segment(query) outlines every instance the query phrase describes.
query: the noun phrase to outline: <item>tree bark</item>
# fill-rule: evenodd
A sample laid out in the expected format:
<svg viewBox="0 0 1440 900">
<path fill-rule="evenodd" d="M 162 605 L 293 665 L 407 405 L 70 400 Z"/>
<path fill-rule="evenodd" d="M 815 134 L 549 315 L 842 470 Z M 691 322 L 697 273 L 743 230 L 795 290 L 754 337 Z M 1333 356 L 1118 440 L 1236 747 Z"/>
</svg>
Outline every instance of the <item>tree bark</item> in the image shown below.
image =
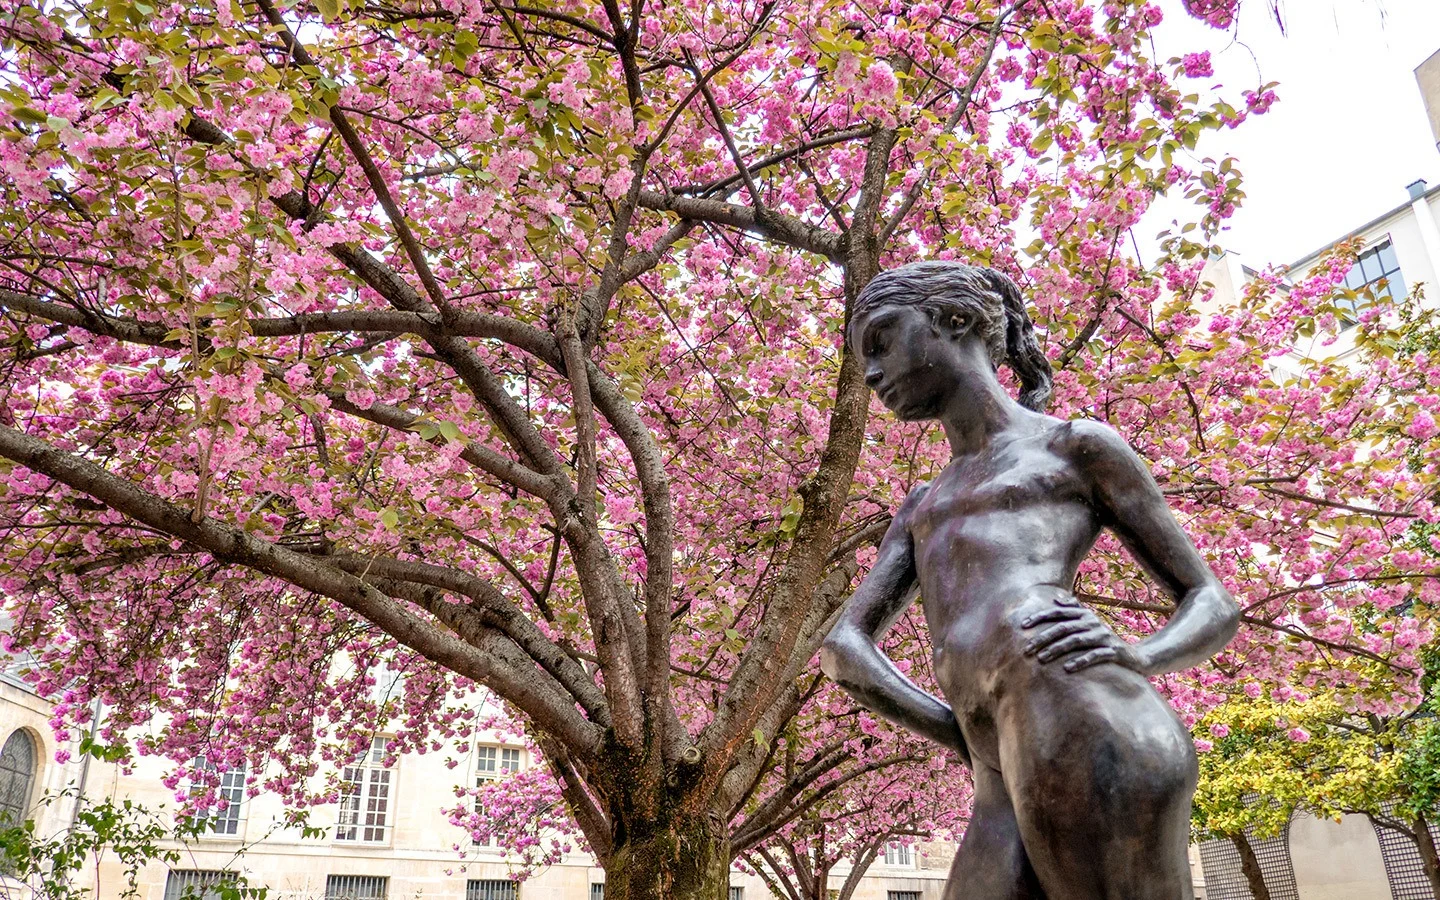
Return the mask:
<svg viewBox="0 0 1440 900">
<path fill-rule="evenodd" d="M 1440 853 L 1437 848 L 1427 820 L 1422 816 L 1417 816 L 1413 826 L 1416 844 L 1420 855 L 1425 873 L 1430 881 L 1432 893 L 1436 900 L 1440 900 Z"/>
<path fill-rule="evenodd" d="M 1231 839 L 1241 858 L 1242 870 L 1246 878 L 1253 900 L 1271 900 L 1270 892 L 1264 880 L 1263 871 L 1256 855 L 1248 840 L 1244 835 L 1232 835 Z"/>
<path fill-rule="evenodd" d="M 649 900 L 654 897 L 669 900 L 728 900 L 730 849 L 727 828 L 721 816 L 677 814 L 663 822 L 634 824 L 626 835 L 618 835 L 606 867 L 606 900 Z"/>
</svg>

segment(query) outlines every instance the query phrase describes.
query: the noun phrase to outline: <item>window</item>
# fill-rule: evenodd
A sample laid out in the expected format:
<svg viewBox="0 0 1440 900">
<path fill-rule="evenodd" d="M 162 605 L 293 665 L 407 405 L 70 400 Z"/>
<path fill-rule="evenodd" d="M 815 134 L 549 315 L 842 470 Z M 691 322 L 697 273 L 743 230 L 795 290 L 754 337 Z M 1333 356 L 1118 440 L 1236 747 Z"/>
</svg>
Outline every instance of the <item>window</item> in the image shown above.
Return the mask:
<svg viewBox="0 0 1440 900">
<path fill-rule="evenodd" d="M 476 788 L 483 788 L 487 782 L 495 781 L 504 775 L 520 771 L 521 751 L 515 748 L 506 748 L 494 746 L 482 746 L 477 748 L 476 765 Z M 487 816 L 482 797 L 477 796 L 475 803 L 476 814 L 483 819 Z M 492 839 L 487 841 L 473 840 L 476 846 L 494 847 L 496 842 Z"/>
<path fill-rule="evenodd" d="M 235 872 L 216 870 L 171 870 L 167 875 L 164 900 L 216 900 L 219 895 L 215 888 L 222 884 L 233 885 L 237 876 Z"/>
<path fill-rule="evenodd" d="M 386 900 L 388 893 L 388 877 L 380 876 L 350 875 L 329 875 L 326 882 L 325 900 Z"/>
<path fill-rule="evenodd" d="M 477 777 L 481 779 L 495 779 L 501 775 L 519 771 L 521 751 L 519 749 L 490 746 L 477 747 Z"/>
<path fill-rule="evenodd" d="M 592 883 L 590 886 L 590 892 L 589 894 L 590 900 L 604 900 L 605 892 L 605 883 Z"/>
<path fill-rule="evenodd" d="M 218 788 L 221 801 L 220 805 L 212 807 L 197 817 L 197 824 L 202 830 L 219 836 L 238 835 L 240 830 L 241 810 L 245 786 L 245 769 L 243 764 L 238 768 L 226 770 L 220 774 Z M 194 763 L 195 771 L 214 772 L 214 766 L 202 757 L 197 757 Z M 191 795 L 210 789 L 209 783 L 192 784 Z"/>
<path fill-rule="evenodd" d="M 0 826 L 17 825 L 23 822 L 29 809 L 36 769 L 36 752 L 33 740 L 25 731 L 16 729 L 9 737 L 0 751 Z"/>
<path fill-rule="evenodd" d="M 387 840 L 388 815 L 391 797 L 392 771 L 384 765 L 386 738 L 375 737 L 369 751 L 359 760 L 343 768 L 342 776 L 342 791 L 335 840 L 380 844 Z"/>
<path fill-rule="evenodd" d="M 382 705 L 392 700 L 399 700 L 403 697 L 406 674 L 403 670 L 392 668 L 388 661 L 380 660 L 374 663 L 369 673 L 374 680 L 374 685 L 372 691 L 372 699 L 378 705 Z"/>
<path fill-rule="evenodd" d="M 497 879 L 479 880 L 472 879 L 467 882 L 465 900 L 518 900 L 518 885 L 515 881 Z"/>
<path fill-rule="evenodd" d="M 917 891 L 898 891 L 892 890 L 887 892 L 887 900 L 920 900 L 921 896 L 921 892 Z"/>
<path fill-rule="evenodd" d="M 906 866 L 914 866 L 914 852 L 911 846 L 895 843 L 885 846 L 884 861 L 885 865 Z"/>
<path fill-rule="evenodd" d="M 728 900 L 744 900 L 744 888 L 740 886 L 730 886 L 728 893 Z"/>
<path fill-rule="evenodd" d="M 1392 245 L 1388 240 L 1361 254 L 1344 280 L 1345 287 L 1356 292 L 1369 288 L 1375 301 L 1393 301 L 1404 298 L 1406 294 L 1402 273 Z M 1353 325 L 1363 298 L 1358 298 L 1354 301 L 1342 301 L 1342 315 L 1346 321 L 1346 326 Z"/>
</svg>

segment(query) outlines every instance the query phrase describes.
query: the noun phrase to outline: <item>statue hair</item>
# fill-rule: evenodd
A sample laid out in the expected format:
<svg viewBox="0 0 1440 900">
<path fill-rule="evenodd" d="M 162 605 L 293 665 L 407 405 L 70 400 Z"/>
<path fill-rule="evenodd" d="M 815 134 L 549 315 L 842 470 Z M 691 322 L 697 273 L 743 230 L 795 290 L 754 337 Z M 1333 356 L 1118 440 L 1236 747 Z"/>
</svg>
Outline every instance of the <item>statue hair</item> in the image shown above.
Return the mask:
<svg viewBox="0 0 1440 900">
<path fill-rule="evenodd" d="M 855 302 L 850 321 L 855 322 L 865 313 L 888 304 L 919 307 L 941 321 L 941 316 L 957 314 L 974 323 L 974 331 L 986 343 L 993 366 L 1008 365 L 1020 379 L 1020 405 L 1043 413 L 1051 396 L 1052 367 L 1034 335 L 1034 328 L 1017 285 L 1006 275 L 991 268 L 972 266 L 952 261 L 922 261 L 881 272 L 868 283 Z"/>
</svg>

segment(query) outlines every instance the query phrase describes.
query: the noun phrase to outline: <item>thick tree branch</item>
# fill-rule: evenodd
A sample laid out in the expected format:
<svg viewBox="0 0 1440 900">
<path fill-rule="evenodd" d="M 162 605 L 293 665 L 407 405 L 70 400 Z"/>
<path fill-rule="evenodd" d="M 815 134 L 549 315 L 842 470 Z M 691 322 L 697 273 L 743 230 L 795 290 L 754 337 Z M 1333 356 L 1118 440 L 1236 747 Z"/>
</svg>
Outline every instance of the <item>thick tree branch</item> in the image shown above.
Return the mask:
<svg viewBox="0 0 1440 900">
<path fill-rule="evenodd" d="M 839 235 L 786 214 L 768 210 L 761 214 L 754 209 L 718 200 L 642 190 L 638 198 L 639 205 L 647 209 L 671 212 L 683 218 L 729 226 L 802 250 L 826 257 L 837 264 L 843 262 L 843 238 Z"/>
<path fill-rule="evenodd" d="M 612 825 L 609 818 L 598 803 L 581 776 L 577 772 L 573 761 L 563 745 L 541 733 L 536 740 L 553 773 L 557 775 L 561 785 L 562 794 L 592 850 L 602 865 L 607 863 L 613 850 L 611 833 Z"/>
<path fill-rule="evenodd" d="M 517 671 L 503 659 L 477 648 L 423 621 L 384 593 L 351 574 L 208 517 L 193 522 L 189 511 L 166 501 L 76 455 L 11 428 L 0 425 L 0 455 L 92 497 L 125 516 L 205 550 L 220 561 L 240 565 L 284 580 L 296 587 L 333 599 L 372 623 L 417 653 L 492 689 L 533 718 L 539 727 L 555 732 L 579 753 L 594 754 L 600 749 L 601 728 L 584 720 L 567 700 L 543 690 L 531 672 Z"/>
<path fill-rule="evenodd" d="M 603 727 L 609 727 L 609 713 L 603 693 L 579 664 L 552 641 L 517 607 L 508 601 L 498 589 L 484 580 L 457 570 L 416 561 L 405 561 L 377 555 L 348 553 L 326 557 L 336 567 L 361 577 L 373 577 L 420 584 L 461 595 L 472 601 L 468 609 L 479 615 L 481 624 L 498 629 L 571 694 L 592 720 Z M 462 615 L 468 607 L 446 603 L 445 617 L 452 618 Z"/>
<path fill-rule="evenodd" d="M 542 475 L 477 442 L 466 441 L 460 455 L 466 462 L 506 483 L 552 503 L 562 503 L 572 487 L 563 479 Z M 363 409 L 349 400 L 341 392 L 326 392 L 333 409 L 340 412 L 403 432 L 411 432 L 421 420 L 420 416 L 378 401 Z M 434 442 L 438 444 L 444 440 L 438 437 Z"/>
<path fill-rule="evenodd" d="M 901 754 L 897 753 L 866 763 L 825 784 L 798 803 L 787 807 L 802 791 L 789 792 L 788 785 L 777 797 L 777 810 L 784 811 L 765 823 L 759 825 L 752 831 L 747 823 L 732 839 L 732 846 L 738 851 L 763 843 L 788 824 L 814 807 L 843 786 L 870 773 L 908 762 L 915 762 L 920 758 L 912 754 Z M 836 765 L 845 760 L 841 759 Z"/>
</svg>

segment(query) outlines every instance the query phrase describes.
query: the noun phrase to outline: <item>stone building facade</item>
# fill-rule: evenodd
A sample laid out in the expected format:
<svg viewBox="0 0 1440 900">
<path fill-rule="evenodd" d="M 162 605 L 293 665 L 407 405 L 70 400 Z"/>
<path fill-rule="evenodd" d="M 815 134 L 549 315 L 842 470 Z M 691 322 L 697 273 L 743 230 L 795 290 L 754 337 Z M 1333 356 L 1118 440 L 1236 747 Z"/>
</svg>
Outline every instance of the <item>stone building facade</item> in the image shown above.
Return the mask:
<svg viewBox="0 0 1440 900">
<path fill-rule="evenodd" d="M 1440 146 L 1440 51 L 1438 51 L 1416 69 L 1416 76 L 1438 146 Z"/>
</svg>

